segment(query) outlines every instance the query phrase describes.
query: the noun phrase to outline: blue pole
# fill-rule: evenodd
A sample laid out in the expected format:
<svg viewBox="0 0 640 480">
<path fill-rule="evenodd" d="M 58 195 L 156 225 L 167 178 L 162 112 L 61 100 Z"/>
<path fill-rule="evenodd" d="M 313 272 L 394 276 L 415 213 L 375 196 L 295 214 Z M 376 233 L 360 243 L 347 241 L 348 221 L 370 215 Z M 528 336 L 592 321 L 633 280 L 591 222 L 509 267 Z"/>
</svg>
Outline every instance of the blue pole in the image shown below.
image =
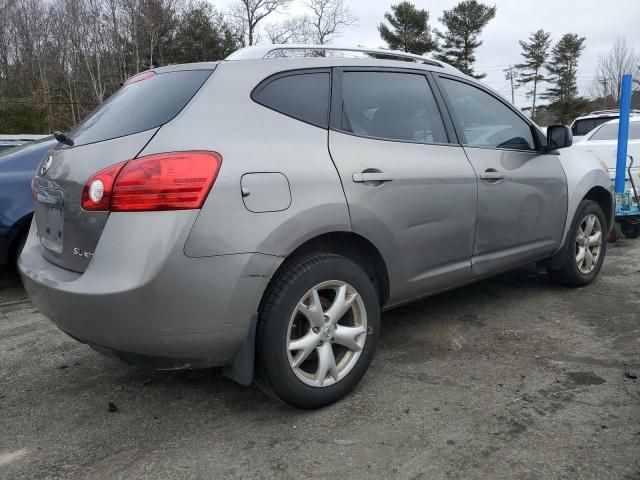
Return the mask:
<svg viewBox="0 0 640 480">
<path fill-rule="evenodd" d="M 627 161 L 627 148 L 629 132 L 629 122 L 631 99 L 632 74 L 624 74 L 622 80 L 620 102 L 620 110 L 616 166 L 615 189 L 616 194 L 624 194 L 625 184 L 625 173 Z"/>
</svg>

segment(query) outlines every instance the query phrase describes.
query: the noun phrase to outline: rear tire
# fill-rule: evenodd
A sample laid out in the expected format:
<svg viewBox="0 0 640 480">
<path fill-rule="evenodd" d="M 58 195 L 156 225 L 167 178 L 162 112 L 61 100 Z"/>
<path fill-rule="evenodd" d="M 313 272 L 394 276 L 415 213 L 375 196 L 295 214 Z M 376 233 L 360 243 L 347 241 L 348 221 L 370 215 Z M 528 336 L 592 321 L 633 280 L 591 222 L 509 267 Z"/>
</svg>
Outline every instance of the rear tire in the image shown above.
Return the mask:
<svg viewBox="0 0 640 480">
<path fill-rule="evenodd" d="M 256 383 L 267 394 L 293 407 L 307 409 L 320 408 L 339 400 L 355 387 L 368 369 L 375 352 L 379 332 L 380 312 L 378 297 L 372 282 L 367 275 L 356 263 L 345 257 L 333 254 L 316 254 L 292 261 L 275 276 L 261 303 L 256 334 Z"/>
<path fill-rule="evenodd" d="M 590 284 L 598 274 L 604 260 L 607 245 L 606 232 L 606 218 L 599 204 L 591 200 L 583 200 L 577 210 L 569 231 L 566 243 L 566 251 L 564 264 L 560 268 L 552 270 L 548 269 L 547 272 L 551 279 L 561 284 L 573 287 L 580 287 Z"/>
</svg>

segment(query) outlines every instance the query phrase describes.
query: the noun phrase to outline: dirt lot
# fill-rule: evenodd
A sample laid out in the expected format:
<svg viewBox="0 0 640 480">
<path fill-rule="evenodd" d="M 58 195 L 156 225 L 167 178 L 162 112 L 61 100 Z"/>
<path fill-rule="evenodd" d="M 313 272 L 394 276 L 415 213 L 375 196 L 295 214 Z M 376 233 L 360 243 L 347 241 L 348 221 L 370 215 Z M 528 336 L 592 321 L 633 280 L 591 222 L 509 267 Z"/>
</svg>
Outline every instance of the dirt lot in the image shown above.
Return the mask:
<svg viewBox="0 0 640 480">
<path fill-rule="evenodd" d="M 31 306 L 15 275 L 0 278 L 0 478 L 212 478 L 235 477 L 279 478 L 332 477 L 344 478 L 501 479 L 640 479 L 640 383 L 625 376 L 624 371 L 640 371 L 640 241 L 622 240 L 611 246 L 602 275 L 594 285 L 577 291 L 556 287 L 532 266 L 384 314 L 380 349 L 368 374 L 355 392 L 335 406 L 314 412 L 295 411 L 270 401 L 256 389 L 239 387 L 216 371 L 156 372 L 134 368 L 102 356 L 59 332 Z"/>
</svg>

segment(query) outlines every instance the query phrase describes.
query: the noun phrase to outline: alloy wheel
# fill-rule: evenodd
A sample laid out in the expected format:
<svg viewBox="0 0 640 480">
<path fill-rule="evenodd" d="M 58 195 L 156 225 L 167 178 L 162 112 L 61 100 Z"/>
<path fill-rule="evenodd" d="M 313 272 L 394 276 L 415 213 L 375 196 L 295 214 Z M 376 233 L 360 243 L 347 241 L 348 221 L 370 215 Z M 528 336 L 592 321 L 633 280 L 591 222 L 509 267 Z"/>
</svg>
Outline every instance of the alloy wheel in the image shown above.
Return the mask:
<svg viewBox="0 0 640 480">
<path fill-rule="evenodd" d="M 358 361 L 367 338 L 367 315 L 363 300 L 353 286 L 341 281 L 331 280 L 319 284 L 310 289 L 299 302 L 290 319 L 287 335 L 287 352 L 289 364 L 297 378 L 306 384 L 315 387 L 324 387 L 334 384 L 344 378 L 351 371 Z"/>
<path fill-rule="evenodd" d="M 578 269 L 582 274 L 589 274 L 596 268 L 600 254 L 603 238 L 601 222 L 595 214 L 590 213 L 585 216 L 578 227 L 576 238 L 576 261 Z"/>
</svg>

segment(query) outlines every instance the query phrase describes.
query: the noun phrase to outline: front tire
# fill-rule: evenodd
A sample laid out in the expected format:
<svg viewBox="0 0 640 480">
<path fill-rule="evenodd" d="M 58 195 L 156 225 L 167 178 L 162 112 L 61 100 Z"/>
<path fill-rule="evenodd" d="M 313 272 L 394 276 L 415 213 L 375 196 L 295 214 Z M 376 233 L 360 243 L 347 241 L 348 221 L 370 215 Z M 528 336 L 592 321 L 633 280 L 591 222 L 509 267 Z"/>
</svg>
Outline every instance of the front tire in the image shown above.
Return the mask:
<svg viewBox="0 0 640 480">
<path fill-rule="evenodd" d="M 256 342 L 256 383 L 266 393 L 293 407 L 308 409 L 323 407 L 337 401 L 351 391 L 359 382 L 368 368 L 375 352 L 379 332 L 380 308 L 375 288 L 365 272 L 357 264 L 345 257 L 333 254 L 317 254 L 295 260 L 284 267 L 274 278 L 262 302 L 258 320 Z"/>
<path fill-rule="evenodd" d="M 600 206 L 592 200 L 583 200 L 577 210 L 568 234 L 564 264 L 557 269 L 547 271 L 551 279 L 561 284 L 574 287 L 580 287 L 590 284 L 598 274 L 603 263 L 607 247 L 606 234 L 606 218 Z"/>
</svg>

